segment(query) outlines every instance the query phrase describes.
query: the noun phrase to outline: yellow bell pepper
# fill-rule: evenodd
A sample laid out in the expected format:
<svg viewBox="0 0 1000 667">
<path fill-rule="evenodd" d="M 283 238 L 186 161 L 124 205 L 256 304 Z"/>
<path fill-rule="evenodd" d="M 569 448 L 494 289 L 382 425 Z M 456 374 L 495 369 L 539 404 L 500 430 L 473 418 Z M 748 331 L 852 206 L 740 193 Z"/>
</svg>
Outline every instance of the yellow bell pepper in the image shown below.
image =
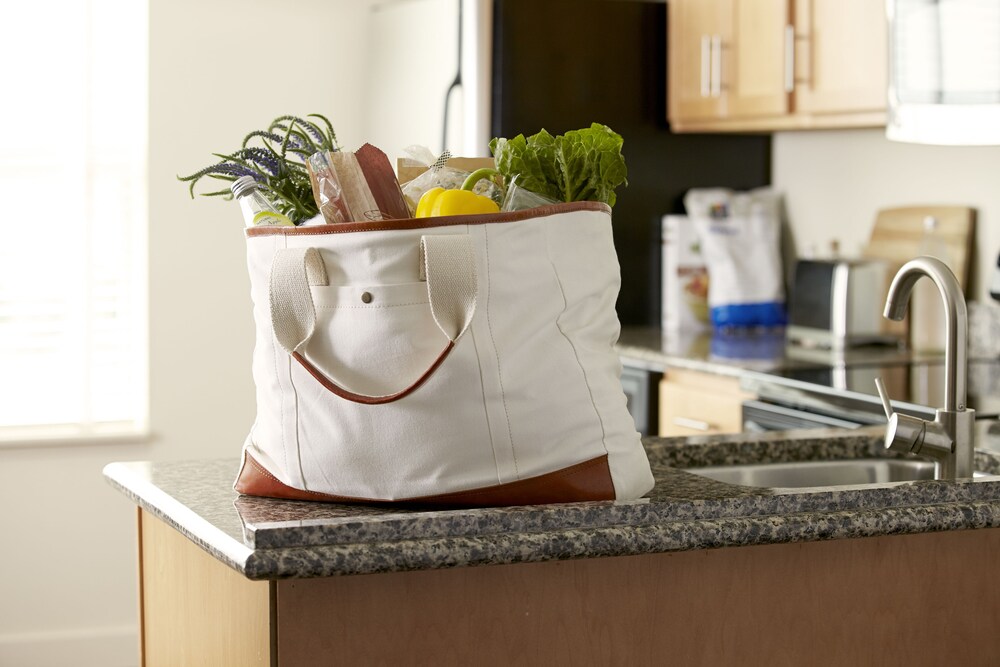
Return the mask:
<svg viewBox="0 0 1000 667">
<path fill-rule="evenodd" d="M 438 187 L 430 189 L 420 198 L 416 212 L 416 218 L 499 212 L 499 207 L 492 199 L 466 190 L 456 189 L 448 190 Z"/>
<path fill-rule="evenodd" d="M 461 189 L 452 189 L 446 190 L 439 187 L 432 188 L 423 194 L 418 203 L 415 215 L 418 218 L 499 212 L 499 207 L 493 200 L 488 197 L 474 193 L 472 189 L 476 182 L 487 175 L 496 173 L 495 170 L 477 170 L 466 180 Z"/>
</svg>

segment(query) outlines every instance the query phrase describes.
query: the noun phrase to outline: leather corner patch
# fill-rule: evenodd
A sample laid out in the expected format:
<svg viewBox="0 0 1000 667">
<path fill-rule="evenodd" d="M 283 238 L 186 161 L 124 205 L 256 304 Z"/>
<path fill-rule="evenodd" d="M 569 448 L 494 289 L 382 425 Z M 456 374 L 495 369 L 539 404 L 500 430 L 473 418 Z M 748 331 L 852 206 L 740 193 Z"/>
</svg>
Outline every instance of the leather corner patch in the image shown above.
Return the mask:
<svg viewBox="0 0 1000 667">
<path fill-rule="evenodd" d="M 234 487 L 240 494 L 285 499 L 401 506 L 452 508 L 492 507 L 611 500 L 615 499 L 615 491 L 606 454 L 553 472 L 518 481 L 474 489 L 443 494 L 394 500 L 372 499 L 333 495 L 294 488 L 281 482 L 247 453 L 245 460 Z"/>
</svg>

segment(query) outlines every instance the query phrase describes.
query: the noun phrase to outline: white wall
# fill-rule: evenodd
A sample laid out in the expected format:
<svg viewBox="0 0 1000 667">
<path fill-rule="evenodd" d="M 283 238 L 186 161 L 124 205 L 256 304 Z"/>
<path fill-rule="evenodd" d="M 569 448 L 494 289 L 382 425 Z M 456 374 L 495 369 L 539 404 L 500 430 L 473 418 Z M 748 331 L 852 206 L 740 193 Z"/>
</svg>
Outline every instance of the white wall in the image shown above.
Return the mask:
<svg viewBox="0 0 1000 667">
<path fill-rule="evenodd" d="M 229 458 L 235 462 L 254 413 L 250 363 L 253 342 L 241 218 L 233 203 L 210 199 L 191 200 L 175 175 L 191 172 L 213 161 L 211 153 L 236 148 L 247 131 L 264 126 L 277 114 L 322 112 L 332 120 L 343 146 L 355 147 L 363 143 L 364 110 L 359 103 L 367 79 L 361 54 L 366 44 L 370 1 L 348 0 L 211 0 L 150 0 L 149 250 L 150 266 L 151 442 L 0 450 L 0 494 L 4 512 L 0 566 L 0 665 L 62 665 L 111 667 L 138 664 L 135 510 L 131 502 L 104 482 L 100 471 L 108 461 Z"/>
<path fill-rule="evenodd" d="M 368 87 L 364 101 L 368 113 L 365 127 L 366 139 L 383 150 L 394 164 L 409 145 L 427 146 L 436 156 L 442 151 L 444 105 L 446 92 L 454 79 L 458 65 L 457 40 L 458 4 L 453 0 L 408 0 L 404 2 L 382 2 L 372 11 L 371 36 L 368 45 L 370 59 L 368 66 L 374 84 Z M 456 128 L 461 120 L 462 89 L 458 88 L 451 96 L 449 127 Z M 458 138 L 452 132 L 448 144 L 456 155 Z M 344 146 L 351 150 L 357 146 Z"/>
<path fill-rule="evenodd" d="M 976 300 L 987 300 L 990 280 L 1000 249 L 1000 147 L 951 147 L 905 144 L 887 141 L 880 130 L 796 132 L 776 133 L 773 138 L 772 183 L 785 194 L 787 211 L 797 250 L 800 255 L 811 246 L 826 249 L 831 239 L 838 239 L 844 253 L 857 253 L 868 238 L 878 210 L 887 207 L 931 204 L 972 206 L 978 211 L 975 247 L 976 256 L 970 294 Z"/>
</svg>

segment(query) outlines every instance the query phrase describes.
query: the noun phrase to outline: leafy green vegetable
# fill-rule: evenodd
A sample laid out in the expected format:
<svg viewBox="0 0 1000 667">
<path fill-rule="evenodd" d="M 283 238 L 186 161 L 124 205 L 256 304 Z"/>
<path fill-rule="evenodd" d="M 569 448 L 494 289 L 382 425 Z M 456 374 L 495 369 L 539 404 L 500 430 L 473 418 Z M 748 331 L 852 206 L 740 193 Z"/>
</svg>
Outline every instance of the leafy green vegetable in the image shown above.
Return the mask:
<svg viewBox="0 0 1000 667">
<path fill-rule="evenodd" d="M 495 138 L 490 143 L 496 166 L 508 187 L 516 176 L 518 186 L 560 201 L 602 201 L 613 207 L 616 200 L 615 188 L 627 182 L 627 171 L 621 151 L 623 138 L 604 124 L 593 123 L 590 127 L 572 131 L 554 137 L 544 129 L 527 139 L 522 133 L 511 139 Z"/>
</svg>

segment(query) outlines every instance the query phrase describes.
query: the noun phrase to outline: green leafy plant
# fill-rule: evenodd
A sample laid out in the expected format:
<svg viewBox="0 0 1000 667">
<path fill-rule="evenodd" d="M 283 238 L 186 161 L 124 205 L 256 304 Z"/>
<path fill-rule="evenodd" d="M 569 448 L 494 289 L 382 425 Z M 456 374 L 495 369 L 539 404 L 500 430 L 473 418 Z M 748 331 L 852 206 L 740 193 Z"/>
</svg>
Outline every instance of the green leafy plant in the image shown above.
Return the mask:
<svg viewBox="0 0 1000 667">
<path fill-rule="evenodd" d="M 264 130 L 255 130 L 246 135 L 239 149 L 231 153 L 212 153 L 221 161 L 187 176 L 178 176 L 179 181 L 188 182 L 190 194 L 194 199 L 196 183 L 206 177 L 231 183 L 243 176 L 252 176 L 258 184 L 258 188 L 275 206 L 278 210 L 297 224 L 318 214 L 305 161 L 311 155 L 319 151 L 339 151 L 335 133 L 328 119 L 318 114 L 309 114 L 305 119 L 291 115 L 279 116 Z M 231 189 L 198 193 L 204 196 L 220 196 L 226 199 L 232 199 Z"/>
<path fill-rule="evenodd" d="M 544 130 L 526 139 L 522 133 L 511 139 L 495 138 L 490 142 L 490 150 L 494 156 L 496 167 L 509 186 L 515 176 L 518 186 L 563 202 L 582 201 L 601 201 L 613 207 L 616 200 L 615 188 L 627 182 L 627 169 L 621 151 L 623 138 L 604 124 L 594 123 L 590 127 L 568 132 L 557 137 Z"/>
</svg>

